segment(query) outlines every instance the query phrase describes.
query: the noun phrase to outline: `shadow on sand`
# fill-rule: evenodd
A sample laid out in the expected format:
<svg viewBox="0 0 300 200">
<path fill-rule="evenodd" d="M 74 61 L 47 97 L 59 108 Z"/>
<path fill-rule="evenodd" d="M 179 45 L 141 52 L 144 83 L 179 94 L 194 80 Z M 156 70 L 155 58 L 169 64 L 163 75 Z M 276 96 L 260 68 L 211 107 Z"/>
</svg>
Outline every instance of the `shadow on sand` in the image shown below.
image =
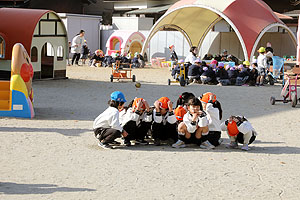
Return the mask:
<svg viewBox="0 0 300 200">
<path fill-rule="evenodd" d="M 95 189 L 81 188 L 61 187 L 56 186 L 58 185 L 50 184 L 24 184 L 9 182 L 0 182 L 0 194 L 11 194 L 9 195 L 17 194 L 21 194 L 19 195 L 26 194 L 51 194 L 55 192 L 79 192 L 92 191 L 96 191 Z"/>
</svg>

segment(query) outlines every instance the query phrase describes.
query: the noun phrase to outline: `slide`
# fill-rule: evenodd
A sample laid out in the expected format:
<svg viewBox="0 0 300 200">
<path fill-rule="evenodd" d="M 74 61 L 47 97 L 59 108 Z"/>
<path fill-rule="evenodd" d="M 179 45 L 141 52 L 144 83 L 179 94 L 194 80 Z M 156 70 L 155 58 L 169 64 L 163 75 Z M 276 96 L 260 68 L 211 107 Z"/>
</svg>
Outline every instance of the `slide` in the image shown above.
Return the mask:
<svg viewBox="0 0 300 200">
<path fill-rule="evenodd" d="M 11 72 L 11 77 L 10 81 L 0 81 L 0 117 L 11 117 L 32 118 L 34 117 L 33 100 L 33 91 L 32 86 L 33 68 L 30 59 L 23 45 L 19 43 L 14 45 L 12 53 Z"/>
</svg>

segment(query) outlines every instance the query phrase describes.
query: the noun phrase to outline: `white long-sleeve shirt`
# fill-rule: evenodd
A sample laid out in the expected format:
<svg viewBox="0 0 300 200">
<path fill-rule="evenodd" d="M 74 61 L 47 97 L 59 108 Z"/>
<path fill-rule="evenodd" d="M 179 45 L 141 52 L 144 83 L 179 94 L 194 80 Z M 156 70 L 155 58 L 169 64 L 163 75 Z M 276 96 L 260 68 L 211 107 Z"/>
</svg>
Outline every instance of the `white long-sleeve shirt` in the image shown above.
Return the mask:
<svg viewBox="0 0 300 200">
<path fill-rule="evenodd" d="M 198 58 L 195 56 L 194 55 L 191 51 L 185 59 L 185 62 L 189 62 L 193 65 L 194 64 L 196 59 Z"/>
<path fill-rule="evenodd" d="M 122 132 L 123 130 L 123 129 L 120 124 L 119 119 L 119 110 L 113 107 L 109 107 L 95 119 L 93 125 L 93 129 L 102 128 L 111 128 L 116 129 Z"/>
<path fill-rule="evenodd" d="M 152 113 L 143 112 L 140 116 L 137 112 L 133 112 L 133 110 L 132 108 L 128 108 L 126 112 L 126 110 L 121 111 L 120 116 L 120 120 L 122 128 L 127 122 L 131 121 L 135 121 L 137 126 L 138 124 L 142 121 L 147 122 L 151 122 L 152 120 Z"/>
<path fill-rule="evenodd" d="M 260 54 L 257 59 L 257 64 L 258 68 L 262 68 L 266 69 L 267 67 L 267 59 L 266 55 L 262 54 Z"/>
<path fill-rule="evenodd" d="M 173 112 L 169 113 L 171 112 L 167 112 L 165 116 L 163 116 L 159 113 L 157 116 L 156 111 L 154 108 L 153 113 L 153 118 L 155 123 L 162 123 L 163 121 L 164 126 L 167 122 L 171 124 L 177 123 L 175 122 L 177 121 L 176 117 Z"/>
<path fill-rule="evenodd" d="M 71 49 L 71 53 L 81 53 L 81 50 L 82 46 L 84 43 L 85 38 L 82 36 L 81 38 L 80 35 L 75 36 L 72 40 Z"/>
<path fill-rule="evenodd" d="M 220 126 L 221 122 L 219 118 L 219 109 L 214 107 L 212 103 L 207 103 L 206 108 L 207 117 L 208 121 L 208 125 L 209 131 L 221 131 L 221 127 Z"/>
<path fill-rule="evenodd" d="M 190 133 L 194 133 L 197 129 L 197 124 L 200 127 L 204 127 L 208 125 L 208 123 L 207 114 L 204 112 L 199 116 L 196 122 L 196 124 L 192 124 L 193 118 L 192 114 L 189 111 L 184 115 L 183 120 L 183 121 L 187 128 L 187 131 Z"/>
</svg>

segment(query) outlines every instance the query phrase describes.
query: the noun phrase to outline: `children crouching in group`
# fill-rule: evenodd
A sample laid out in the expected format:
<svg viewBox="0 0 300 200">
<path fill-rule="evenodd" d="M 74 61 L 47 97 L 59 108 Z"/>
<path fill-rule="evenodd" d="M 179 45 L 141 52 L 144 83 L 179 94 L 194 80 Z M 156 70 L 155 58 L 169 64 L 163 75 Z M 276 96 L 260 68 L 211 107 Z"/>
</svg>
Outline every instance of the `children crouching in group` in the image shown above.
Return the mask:
<svg viewBox="0 0 300 200">
<path fill-rule="evenodd" d="M 180 95 L 177 101 L 176 109 L 173 111 L 173 104 L 168 97 L 162 97 L 154 102 L 154 106 L 150 107 L 147 101 L 142 98 L 136 98 L 130 102 L 128 106 L 124 107 L 126 100 L 124 95 L 121 91 L 116 91 L 111 94 L 108 108 L 95 119 L 93 126 L 95 136 L 99 141 L 98 146 L 105 149 L 109 149 L 116 145 L 121 145 L 115 139 L 122 137 L 126 146 L 131 146 L 133 141 L 136 144 L 148 145 L 151 137 L 154 141 L 154 145 L 158 146 L 165 142 L 175 148 L 182 148 L 189 144 L 195 144 L 204 149 L 213 149 L 222 143 L 221 135 L 221 131 L 226 131 L 230 139 L 230 144 L 226 147 L 231 148 L 238 148 L 238 142 L 243 144 L 241 149 L 246 151 L 250 148 L 247 146 L 254 141 L 257 134 L 248 120 L 244 117 L 236 116 L 232 116 L 227 120 L 221 124 L 222 114 L 221 104 L 217 99 L 215 94 L 208 92 L 197 98 L 191 93 L 185 92 Z"/>
<path fill-rule="evenodd" d="M 255 60 L 251 65 L 249 61 L 244 61 L 242 65 L 236 66 L 232 66 L 226 65 L 222 62 L 218 62 L 214 59 L 210 64 L 206 64 L 206 62 L 199 60 L 201 59 L 196 59 L 193 65 L 188 66 L 186 69 L 189 81 L 191 83 L 198 83 L 214 85 L 219 84 L 217 85 L 224 86 L 228 85 L 245 86 L 255 86 L 257 81 L 259 77 L 259 73 L 256 62 Z M 173 77 L 177 68 L 175 67 L 172 73 Z"/>
</svg>

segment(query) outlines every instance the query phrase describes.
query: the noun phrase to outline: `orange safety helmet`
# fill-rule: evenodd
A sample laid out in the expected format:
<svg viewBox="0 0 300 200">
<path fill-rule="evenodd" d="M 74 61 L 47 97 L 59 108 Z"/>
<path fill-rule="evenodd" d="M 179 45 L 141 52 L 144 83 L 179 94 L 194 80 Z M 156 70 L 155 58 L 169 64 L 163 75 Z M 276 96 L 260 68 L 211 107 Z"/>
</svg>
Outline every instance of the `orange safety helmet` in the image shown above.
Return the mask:
<svg viewBox="0 0 300 200">
<path fill-rule="evenodd" d="M 144 99 L 142 98 L 138 98 L 134 99 L 134 101 L 132 105 L 132 108 L 137 108 L 138 106 L 138 102 L 141 101 L 143 102 Z M 145 110 L 146 108 L 145 104 L 143 103 L 141 107 L 141 108 Z"/>
<path fill-rule="evenodd" d="M 200 98 L 200 102 L 201 101 L 205 103 L 209 103 L 207 102 L 209 101 L 211 96 L 212 96 L 212 102 L 214 103 L 216 100 L 216 95 L 210 92 L 206 92 L 208 93 L 204 93 Z"/>
<path fill-rule="evenodd" d="M 188 112 L 181 106 L 177 107 L 174 111 L 174 115 L 175 115 L 177 120 L 179 121 L 183 121 L 183 119 L 184 115 Z"/>
<path fill-rule="evenodd" d="M 160 103 L 160 108 L 167 109 L 168 109 L 168 102 L 170 101 L 168 97 L 162 97 L 159 99 L 158 100 Z"/>
<path fill-rule="evenodd" d="M 230 135 L 231 136 L 235 136 L 239 134 L 239 131 L 237 125 L 235 121 L 230 121 L 232 122 L 228 122 L 227 128 L 229 136 Z"/>
</svg>

